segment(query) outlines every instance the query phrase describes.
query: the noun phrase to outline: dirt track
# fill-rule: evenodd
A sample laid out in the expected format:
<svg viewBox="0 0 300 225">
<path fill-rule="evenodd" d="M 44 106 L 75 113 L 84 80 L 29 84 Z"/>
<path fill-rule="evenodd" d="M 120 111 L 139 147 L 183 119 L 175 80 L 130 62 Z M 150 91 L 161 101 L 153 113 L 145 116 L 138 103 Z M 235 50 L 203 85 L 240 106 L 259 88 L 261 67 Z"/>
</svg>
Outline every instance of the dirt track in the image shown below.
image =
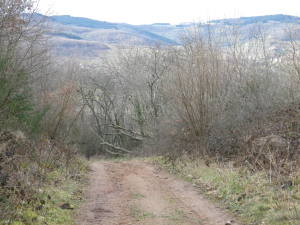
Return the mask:
<svg viewBox="0 0 300 225">
<path fill-rule="evenodd" d="M 141 161 L 109 162 L 98 161 L 91 164 L 90 184 L 87 188 L 86 193 L 86 201 L 78 212 L 77 221 L 77 225 L 223 225 L 232 218 L 228 215 L 201 196 L 194 187 L 190 184 L 175 178 L 147 163 Z"/>
</svg>

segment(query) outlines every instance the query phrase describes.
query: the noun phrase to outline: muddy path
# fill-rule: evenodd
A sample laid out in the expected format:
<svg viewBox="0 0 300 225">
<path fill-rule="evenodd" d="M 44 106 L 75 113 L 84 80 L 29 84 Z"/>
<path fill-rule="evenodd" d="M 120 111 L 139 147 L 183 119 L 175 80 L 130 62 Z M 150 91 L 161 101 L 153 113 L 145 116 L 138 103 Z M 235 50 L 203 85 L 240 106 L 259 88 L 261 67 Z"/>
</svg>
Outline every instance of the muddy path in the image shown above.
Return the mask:
<svg viewBox="0 0 300 225">
<path fill-rule="evenodd" d="M 99 161 L 91 163 L 90 183 L 86 191 L 86 201 L 78 211 L 77 220 L 77 225 L 225 225 L 227 221 L 232 220 L 231 216 L 226 213 L 200 195 L 198 191 L 190 184 L 176 178 L 148 163 L 141 161 L 111 162 L 106 161 Z M 237 225 L 236 222 L 231 224 Z"/>
</svg>

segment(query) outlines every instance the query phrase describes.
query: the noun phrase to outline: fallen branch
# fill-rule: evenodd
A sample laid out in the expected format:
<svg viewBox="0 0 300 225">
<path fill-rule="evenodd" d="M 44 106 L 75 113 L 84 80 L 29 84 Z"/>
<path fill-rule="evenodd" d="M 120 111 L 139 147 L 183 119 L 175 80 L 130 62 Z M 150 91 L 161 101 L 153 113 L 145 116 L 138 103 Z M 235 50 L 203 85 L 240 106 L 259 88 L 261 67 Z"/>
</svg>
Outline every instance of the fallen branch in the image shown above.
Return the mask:
<svg viewBox="0 0 300 225">
<path fill-rule="evenodd" d="M 110 154 L 115 155 L 124 155 L 124 153 L 119 153 L 110 151 L 107 149 L 105 149 L 103 150 Z"/>
<path fill-rule="evenodd" d="M 118 125 L 115 125 L 113 124 L 108 126 L 111 127 L 115 129 L 120 130 L 131 133 L 131 134 L 142 137 L 150 137 L 149 135 L 145 135 L 135 132 L 131 130 L 129 130 Z M 127 134 L 128 136 L 132 137 L 131 135 Z"/>
</svg>

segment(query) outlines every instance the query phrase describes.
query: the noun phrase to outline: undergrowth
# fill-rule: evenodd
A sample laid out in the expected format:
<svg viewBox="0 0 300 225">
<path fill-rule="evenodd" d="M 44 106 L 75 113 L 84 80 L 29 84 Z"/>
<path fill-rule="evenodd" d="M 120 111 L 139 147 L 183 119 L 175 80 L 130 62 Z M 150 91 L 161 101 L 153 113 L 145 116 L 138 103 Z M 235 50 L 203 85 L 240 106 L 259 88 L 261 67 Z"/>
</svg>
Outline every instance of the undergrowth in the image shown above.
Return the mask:
<svg viewBox="0 0 300 225">
<path fill-rule="evenodd" d="M 244 168 L 235 168 L 229 164 L 223 165 L 217 164 L 213 164 L 208 167 L 202 160 L 189 159 L 188 157 L 182 157 L 175 161 L 171 162 L 162 157 L 154 158 L 154 161 L 165 168 L 172 173 L 177 175 L 191 182 L 201 190 L 205 195 L 214 200 L 221 201 L 226 208 L 235 213 L 241 220 L 244 224 L 251 225 L 300 225 L 300 171 L 291 178 L 290 183 L 279 183 L 275 181 L 270 181 L 267 173 L 261 172 L 254 173 Z"/>
<path fill-rule="evenodd" d="M 82 193 L 82 189 L 85 182 L 85 177 L 87 166 L 85 161 L 81 159 L 77 159 L 69 168 L 58 168 L 47 174 L 46 180 L 36 193 L 32 196 L 32 200 L 29 202 L 20 202 L 19 204 L 13 205 L 12 198 L 4 200 L 7 208 L 11 208 L 15 213 L 14 218 L 9 218 L 0 220 L 0 225 L 40 225 L 44 224 L 51 225 L 69 225 L 74 224 L 74 212 L 83 198 Z M 65 203 L 68 207 L 62 207 Z M 5 190 L 0 190 L 1 192 Z"/>
</svg>

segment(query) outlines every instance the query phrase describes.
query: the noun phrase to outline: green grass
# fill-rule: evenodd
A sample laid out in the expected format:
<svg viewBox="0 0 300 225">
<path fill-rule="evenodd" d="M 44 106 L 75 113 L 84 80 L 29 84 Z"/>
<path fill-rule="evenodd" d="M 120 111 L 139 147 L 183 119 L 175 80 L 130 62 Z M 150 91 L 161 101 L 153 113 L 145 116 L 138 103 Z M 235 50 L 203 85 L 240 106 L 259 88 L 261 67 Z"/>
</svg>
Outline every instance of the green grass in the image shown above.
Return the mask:
<svg viewBox="0 0 300 225">
<path fill-rule="evenodd" d="M 208 167 L 204 165 L 201 161 L 191 160 L 187 158 L 182 158 L 171 164 L 161 157 L 154 159 L 154 162 L 158 163 L 172 173 L 176 174 L 199 187 L 202 192 L 210 198 L 220 202 L 227 208 L 236 214 L 246 224 L 284 225 L 300 225 L 300 188 L 299 175 L 294 177 L 294 181 L 295 185 L 287 189 L 282 189 L 280 185 L 269 182 L 267 174 L 262 172 L 252 173 L 245 169 L 241 168 L 234 168 L 229 165 L 219 165 L 215 164 Z"/>
<path fill-rule="evenodd" d="M 34 201 L 17 206 L 13 210 L 17 211 L 17 216 L 13 221 L 9 220 L 4 221 L 0 221 L 0 225 L 74 225 L 74 212 L 79 205 L 83 198 L 82 194 L 82 190 L 85 183 L 86 166 L 85 163 L 81 162 L 76 169 L 77 176 L 75 180 L 65 169 L 58 169 L 53 171 L 47 175 L 47 182 L 38 191 Z M 63 209 L 59 206 L 67 202 L 73 209 Z"/>
<path fill-rule="evenodd" d="M 134 218 L 138 221 L 142 221 L 148 218 L 155 218 L 155 215 L 153 213 L 145 211 L 141 209 L 136 205 L 132 205 L 130 208 L 130 216 Z"/>
<path fill-rule="evenodd" d="M 184 211 L 183 211 L 179 209 L 174 209 L 176 210 L 169 215 L 165 215 L 161 217 L 166 218 L 167 218 L 172 221 L 175 222 L 180 222 L 184 221 L 187 217 L 187 216 Z"/>
<path fill-rule="evenodd" d="M 60 205 L 67 203 L 72 207 L 76 209 L 81 201 L 82 197 L 81 190 L 81 184 L 72 180 L 66 180 L 62 186 L 58 187 L 50 187 L 45 190 L 43 194 L 43 198 L 51 196 L 51 200 L 48 200 L 43 209 L 39 212 L 39 216 L 45 219 L 46 224 L 51 225 L 70 225 L 74 223 L 73 216 L 74 210 L 68 210 L 60 208 Z"/>
<path fill-rule="evenodd" d="M 145 198 L 146 197 L 142 194 L 138 193 L 131 193 L 131 198 L 135 199 L 136 200 Z"/>
</svg>

